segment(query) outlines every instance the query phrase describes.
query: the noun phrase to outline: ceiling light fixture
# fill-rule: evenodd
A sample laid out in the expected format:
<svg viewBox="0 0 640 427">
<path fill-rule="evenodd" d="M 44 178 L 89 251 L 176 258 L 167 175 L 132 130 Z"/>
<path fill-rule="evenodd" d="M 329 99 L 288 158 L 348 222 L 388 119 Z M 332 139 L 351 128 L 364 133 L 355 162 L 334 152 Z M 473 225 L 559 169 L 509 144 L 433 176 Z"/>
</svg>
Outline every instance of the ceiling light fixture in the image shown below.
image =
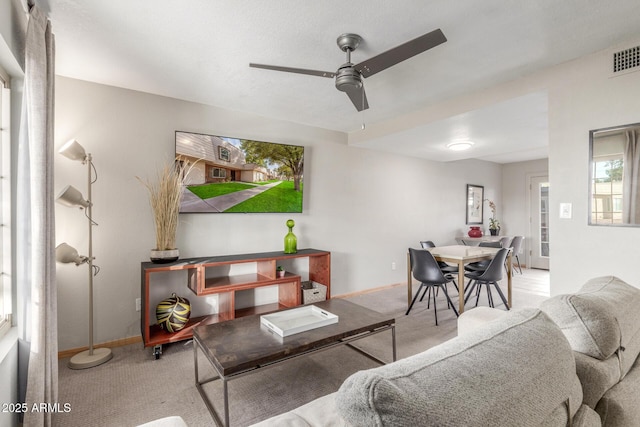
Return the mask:
<svg viewBox="0 0 640 427">
<path fill-rule="evenodd" d="M 447 148 L 448 148 L 453 151 L 462 151 L 466 150 L 470 148 L 474 145 L 474 143 L 470 141 L 456 141 L 458 142 L 454 142 L 447 144 Z"/>
</svg>

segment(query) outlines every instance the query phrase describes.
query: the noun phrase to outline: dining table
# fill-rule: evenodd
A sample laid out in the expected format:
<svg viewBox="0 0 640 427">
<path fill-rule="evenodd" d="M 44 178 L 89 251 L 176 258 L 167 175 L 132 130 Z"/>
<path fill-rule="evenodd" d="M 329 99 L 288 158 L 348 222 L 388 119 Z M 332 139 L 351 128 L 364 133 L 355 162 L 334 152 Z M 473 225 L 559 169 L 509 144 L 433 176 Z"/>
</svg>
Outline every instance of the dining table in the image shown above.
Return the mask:
<svg viewBox="0 0 640 427">
<path fill-rule="evenodd" d="M 491 235 L 484 235 L 480 237 L 471 237 L 463 235 L 464 236 L 458 236 L 455 238 L 457 242 L 463 245 L 472 246 L 477 246 L 482 243 L 491 242 L 500 242 L 503 238 L 507 237 L 510 243 L 513 237 L 514 236 L 495 235 L 497 236 Z"/>
<path fill-rule="evenodd" d="M 491 260 L 501 248 L 460 245 L 449 245 L 423 249 L 418 249 L 429 251 L 433 255 L 436 260 L 458 265 L 459 309 L 459 314 L 464 313 L 464 291 L 465 275 L 464 265 L 470 263 L 485 260 Z M 512 306 L 512 256 L 510 251 L 507 257 L 507 266 L 506 270 L 507 280 L 507 300 L 510 309 Z M 413 296 L 413 284 L 411 260 L 407 251 L 407 277 L 408 299 L 408 307 L 410 306 Z"/>
</svg>

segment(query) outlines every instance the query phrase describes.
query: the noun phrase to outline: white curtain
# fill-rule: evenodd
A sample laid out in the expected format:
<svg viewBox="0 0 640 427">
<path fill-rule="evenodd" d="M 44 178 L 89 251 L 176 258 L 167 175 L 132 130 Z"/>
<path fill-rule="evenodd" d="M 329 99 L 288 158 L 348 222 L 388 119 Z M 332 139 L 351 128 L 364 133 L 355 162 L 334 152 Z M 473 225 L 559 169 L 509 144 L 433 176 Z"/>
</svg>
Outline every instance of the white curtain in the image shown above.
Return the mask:
<svg viewBox="0 0 640 427">
<path fill-rule="evenodd" d="M 37 6 L 31 6 L 26 36 L 24 90 L 18 154 L 16 221 L 17 281 L 19 304 L 19 330 L 22 349 L 28 349 L 28 368 L 20 367 L 22 373 L 27 372 L 27 378 L 20 381 L 27 386 L 25 400 L 29 408 L 35 403 L 56 403 L 58 396 L 57 325 L 57 292 L 55 280 L 53 170 L 54 98 L 54 41 L 49 20 Z M 27 411 L 24 417 L 24 426 L 52 426 L 52 413 Z M 24 365 L 25 357 L 21 350 L 20 364 Z"/>
<path fill-rule="evenodd" d="M 623 223 L 628 224 L 640 224 L 640 148 L 638 138 L 639 131 L 636 129 L 626 130 L 626 141 L 625 150 L 623 158 Z"/>
</svg>

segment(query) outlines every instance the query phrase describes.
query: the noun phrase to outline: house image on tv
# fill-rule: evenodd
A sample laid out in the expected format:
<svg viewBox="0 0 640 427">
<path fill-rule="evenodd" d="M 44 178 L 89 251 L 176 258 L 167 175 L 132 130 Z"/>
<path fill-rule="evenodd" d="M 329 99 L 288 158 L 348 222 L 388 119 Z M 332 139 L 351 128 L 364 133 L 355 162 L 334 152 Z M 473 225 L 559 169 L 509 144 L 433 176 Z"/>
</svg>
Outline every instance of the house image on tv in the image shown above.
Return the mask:
<svg viewBox="0 0 640 427">
<path fill-rule="evenodd" d="M 181 132 L 176 132 L 176 157 L 195 164 L 186 178 L 187 185 L 199 185 L 211 183 L 236 181 L 243 182 L 260 182 L 275 178 L 266 167 L 246 162 L 245 155 L 240 148 L 218 136 Z"/>
</svg>

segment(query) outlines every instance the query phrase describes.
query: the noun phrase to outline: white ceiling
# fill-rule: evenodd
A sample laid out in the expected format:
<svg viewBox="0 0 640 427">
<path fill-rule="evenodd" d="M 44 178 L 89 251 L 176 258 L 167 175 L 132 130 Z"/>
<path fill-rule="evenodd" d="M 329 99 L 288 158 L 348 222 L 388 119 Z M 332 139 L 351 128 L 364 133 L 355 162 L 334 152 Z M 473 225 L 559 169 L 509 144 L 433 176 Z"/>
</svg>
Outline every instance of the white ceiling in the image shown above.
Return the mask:
<svg viewBox="0 0 640 427">
<path fill-rule="evenodd" d="M 364 119 L 367 124 L 381 123 L 457 96 L 521 77 L 535 71 L 622 43 L 640 34 L 637 23 L 640 12 L 639 0 L 543 0 L 529 1 L 507 0 L 405 0 L 399 3 L 387 0 L 366 0 L 301 2 L 293 0 L 188 0 L 41 0 L 37 3 L 49 13 L 56 38 L 56 73 L 61 75 L 344 132 L 357 132 Z M 501 163 L 546 157 L 547 139 L 547 95 L 543 91 L 369 141 L 357 145 L 445 161 L 472 157 Z M 359 114 L 344 93 L 337 91 L 331 79 L 251 68 L 249 62 L 334 71 L 346 60 L 335 41 L 341 33 L 354 32 L 365 39 L 351 57 L 357 63 L 440 27 L 449 41 L 364 80 L 370 109 Z M 452 139 L 466 137 L 476 142 L 472 150 L 453 154 L 444 148 Z"/>
</svg>

